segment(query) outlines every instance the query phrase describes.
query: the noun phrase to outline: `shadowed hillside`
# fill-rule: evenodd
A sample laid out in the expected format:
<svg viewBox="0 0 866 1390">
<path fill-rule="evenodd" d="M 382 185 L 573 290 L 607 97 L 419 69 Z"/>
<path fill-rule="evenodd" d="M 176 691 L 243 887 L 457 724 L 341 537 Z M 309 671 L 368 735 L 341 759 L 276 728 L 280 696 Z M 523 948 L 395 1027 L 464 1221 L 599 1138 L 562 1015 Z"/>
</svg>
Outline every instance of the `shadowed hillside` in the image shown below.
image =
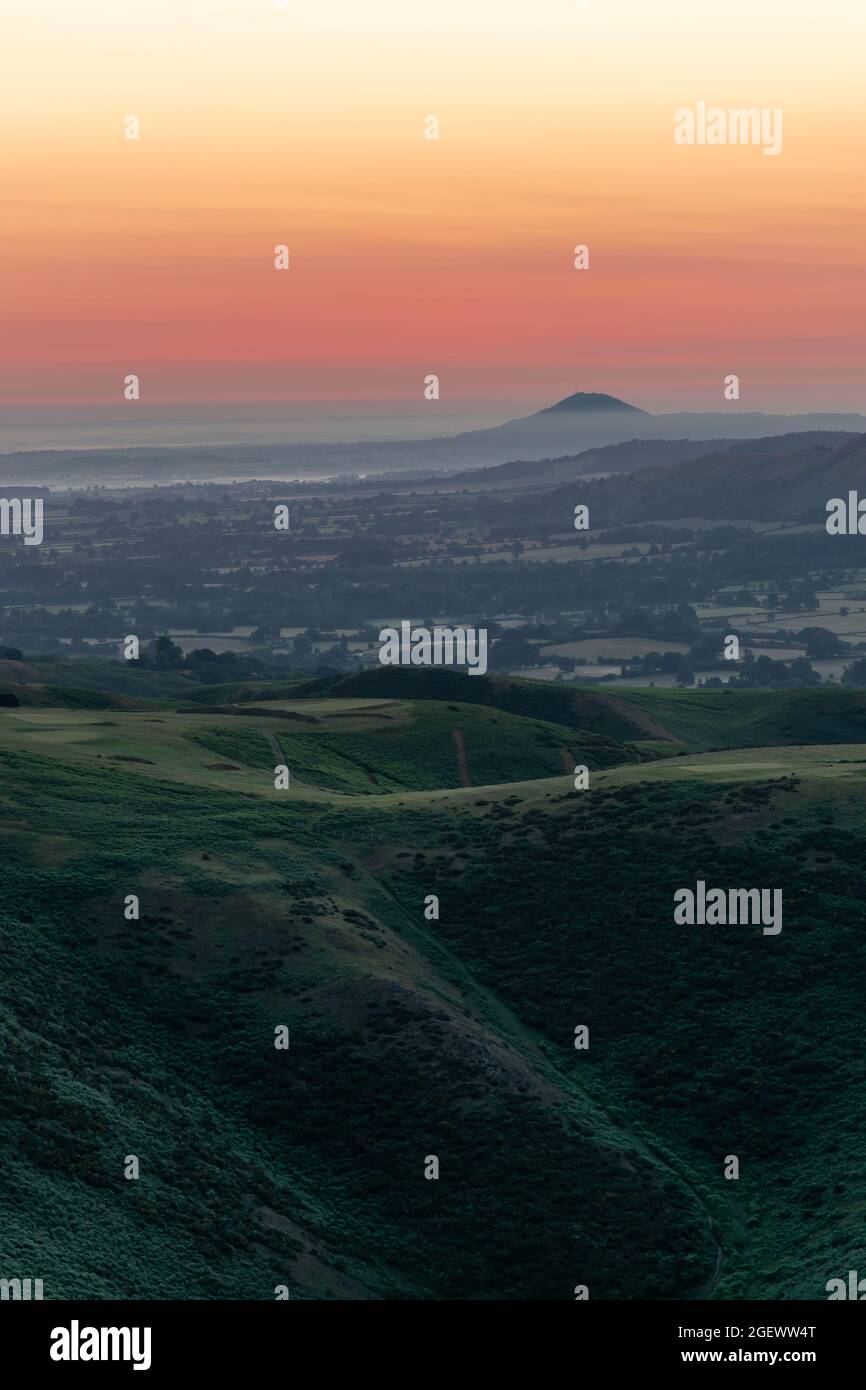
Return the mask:
<svg viewBox="0 0 866 1390">
<path fill-rule="evenodd" d="M 610 526 L 618 523 L 685 517 L 825 523 L 827 499 L 836 496 L 847 497 L 848 489 L 866 491 L 866 435 L 825 434 L 817 444 L 809 434 L 751 441 L 683 462 L 657 465 L 621 476 L 581 483 L 580 500 L 589 506 L 593 526 Z M 567 489 L 557 488 L 536 499 L 524 499 L 512 505 L 533 519 L 569 516 L 574 495 L 573 484 Z"/>
<path fill-rule="evenodd" d="M 256 718 L 217 711 L 0 709 L 0 832 L 4 847 L 4 977 L 0 992 L 0 1129 L 5 1157 L 0 1209 L 6 1259 L 31 1269 L 36 1229 L 47 1298 L 267 1298 L 284 1282 L 295 1299 L 571 1299 L 579 1282 L 596 1298 L 821 1297 L 826 1279 L 865 1260 L 857 1190 L 864 1095 L 860 1048 L 866 926 L 856 880 L 864 827 L 862 701 L 859 692 L 626 692 L 622 699 L 590 696 L 570 713 L 663 732 L 696 751 L 726 739 L 726 749 L 644 762 L 619 755 L 578 792 L 561 757 L 577 730 L 504 710 L 511 701 L 581 699 L 579 692 L 491 678 L 408 681 L 425 699 L 407 702 L 399 670 L 367 675 L 364 697 L 335 681 L 258 708 Z M 682 928 L 672 920 L 673 891 L 702 877 L 723 884 L 784 886 L 784 929 L 771 939 L 756 926 Z M 273 788 L 274 740 L 299 776 L 286 793 Z M 497 705 L 451 700 L 452 689 L 484 691 Z M 721 1176 L 728 1153 L 743 1164 L 737 1185 Z M 500 785 L 466 786 L 463 767 Z M 137 1182 L 122 1176 L 129 1154 L 141 1164 Z M 139 898 L 140 918 L 124 915 L 128 894 Z M 589 1048 L 575 1048 L 575 1028 L 589 1028 Z M 789 732 L 799 744 L 755 746 Z M 423 1177 L 435 1156 L 440 1180 Z"/>
</svg>

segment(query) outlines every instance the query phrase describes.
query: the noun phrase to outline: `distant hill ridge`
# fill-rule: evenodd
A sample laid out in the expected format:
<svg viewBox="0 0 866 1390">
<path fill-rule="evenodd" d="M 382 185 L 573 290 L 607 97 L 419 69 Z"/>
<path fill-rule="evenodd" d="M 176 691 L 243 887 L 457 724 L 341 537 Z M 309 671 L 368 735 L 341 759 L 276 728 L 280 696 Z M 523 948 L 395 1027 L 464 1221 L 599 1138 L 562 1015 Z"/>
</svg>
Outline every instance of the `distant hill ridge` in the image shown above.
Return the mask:
<svg viewBox="0 0 866 1390">
<path fill-rule="evenodd" d="M 866 433 L 805 432 L 734 443 L 713 451 L 668 464 L 656 463 L 616 476 L 581 482 L 580 500 L 590 507 L 590 522 L 593 529 L 625 523 L 695 517 L 724 520 L 762 520 L 802 523 L 826 521 L 826 503 L 833 496 L 845 497 L 851 488 L 866 496 Z M 540 521 L 568 515 L 574 502 L 574 484 L 563 485 L 508 503 L 522 521 Z"/>
<path fill-rule="evenodd" d="M 551 459 L 632 440 L 694 440 L 745 439 L 812 430 L 866 432 L 866 416 L 855 413 L 768 414 L 741 410 L 736 402 L 719 411 L 654 414 L 604 392 L 575 392 L 526 416 L 508 420 L 496 426 L 419 439 L 358 440 L 339 443 L 284 442 L 252 445 L 192 445 L 184 447 L 23 451 L 0 454 L 0 480 L 18 481 L 25 471 L 37 486 L 61 480 L 97 481 L 106 474 L 114 477 L 128 470 L 137 484 L 178 478 L 218 480 L 259 477 L 264 470 L 276 476 L 296 477 L 302 473 L 327 476 L 348 472 L 380 474 L 395 471 L 458 469 L 502 464 L 514 459 Z M 436 411 L 431 409 L 431 431 L 436 431 Z"/>
<path fill-rule="evenodd" d="M 754 442 L 721 438 L 716 440 L 681 440 L 673 439 L 651 440 L 633 439 L 558 457 L 541 459 L 515 459 L 502 464 L 489 466 L 448 475 L 448 483 L 495 483 L 514 480 L 545 486 L 563 478 L 606 472 L 631 472 L 653 465 L 681 462 L 734 448 L 747 448 Z M 838 437 L 816 432 L 815 440 Z"/>
</svg>

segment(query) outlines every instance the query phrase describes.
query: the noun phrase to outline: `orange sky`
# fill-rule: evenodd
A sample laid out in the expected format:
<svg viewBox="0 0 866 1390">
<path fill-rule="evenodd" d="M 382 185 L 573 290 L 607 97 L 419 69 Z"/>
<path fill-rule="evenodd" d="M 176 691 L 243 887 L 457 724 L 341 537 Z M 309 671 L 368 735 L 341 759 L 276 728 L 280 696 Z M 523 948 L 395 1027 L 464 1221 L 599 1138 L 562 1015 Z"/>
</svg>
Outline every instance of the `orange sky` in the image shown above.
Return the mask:
<svg viewBox="0 0 866 1390">
<path fill-rule="evenodd" d="M 0 92 L 0 401 L 3 407 L 116 406 L 126 373 L 139 373 L 145 402 L 418 401 L 427 372 L 440 375 L 443 401 L 549 401 L 574 389 L 610 391 L 649 408 L 720 408 L 724 375 L 740 374 L 743 409 L 866 408 L 864 213 L 866 9 L 860 0 L 657 0 L 532 0 L 314 0 L 210 0 L 4 0 Z M 774 159 L 755 147 L 680 147 L 673 142 L 673 112 L 703 100 L 712 105 L 783 108 L 783 149 Z M 590 271 L 572 269 L 574 244 L 590 245 Z M 123 120 L 132 113 L 142 122 L 139 141 L 123 139 Z M 274 245 L 290 247 L 291 270 L 273 270 Z M 439 117 L 440 140 L 424 140 L 424 118 Z"/>
</svg>

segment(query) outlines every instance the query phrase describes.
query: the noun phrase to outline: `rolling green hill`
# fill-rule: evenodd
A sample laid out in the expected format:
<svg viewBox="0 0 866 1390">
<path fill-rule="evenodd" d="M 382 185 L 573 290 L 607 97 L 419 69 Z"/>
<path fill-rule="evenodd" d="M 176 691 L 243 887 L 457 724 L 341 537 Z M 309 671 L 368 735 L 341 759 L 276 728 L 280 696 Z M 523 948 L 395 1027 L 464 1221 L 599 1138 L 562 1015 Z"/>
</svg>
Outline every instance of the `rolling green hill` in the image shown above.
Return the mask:
<svg viewBox="0 0 866 1390">
<path fill-rule="evenodd" d="M 300 696 L 399 698 L 470 702 L 530 718 L 546 720 L 616 740 L 647 738 L 646 721 L 638 712 L 625 708 L 618 699 L 561 683 L 545 682 L 498 675 L 469 676 L 457 671 L 392 667 L 378 667 L 355 675 L 320 678 L 299 687 L 295 693 Z"/>
<path fill-rule="evenodd" d="M 575 1280 L 594 1277 L 599 1293 L 660 1296 L 695 1287 L 713 1269 L 714 1249 L 701 1201 L 677 1167 L 619 1126 L 552 1064 L 520 1021 L 476 983 L 425 924 L 420 904 L 383 892 L 370 843 L 384 838 L 419 854 L 447 833 L 450 819 L 400 812 L 343 824 L 300 800 L 286 806 L 104 770 L 4 750 L 0 826 L 7 865 L 2 921 L 5 970 L 0 997 L 4 1259 L 41 1270 L 47 1297 L 272 1297 L 276 1283 L 289 1283 L 293 1297 L 499 1298 L 570 1297 Z M 141 921 L 124 920 L 124 898 L 133 891 L 141 897 Z M 424 1164 L 432 1153 L 441 1161 L 440 1181 L 424 1181 Z M 140 1179 L 122 1177 L 127 1155 L 139 1158 Z M 289 1027 L 289 1050 L 274 1048 L 274 1029 Z M 343 837 L 365 836 L 360 856 Z M 655 1237 L 647 1235 L 645 1211 L 653 1210 Z"/>
<path fill-rule="evenodd" d="M 192 685 L 189 678 L 169 671 L 141 669 L 120 661 L 109 661 L 95 658 L 65 661 L 40 659 L 33 662 L 28 661 L 0 660 L 0 691 L 15 692 L 23 704 L 71 704 L 77 702 L 88 708 L 88 701 L 101 701 L 101 706 L 91 703 L 89 707 L 107 707 L 113 696 L 134 701 L 156 699 L 170 700 L 186 696 L 187 691 L 200 688 Z"/>
<path fill-rule="evenodd" d="M 580 762 L 593 769 L 637 759 L 634 750 L 598 735 L 473 705 L 415 701 L 389 708 L 389 714 L 369 712 L 365 727 L 341 732 L 332 722 L 328 730 L 308 733 L 286 728 L 277 710 L 272 711 L 276 742 L 290 771 L 302 784 L 351 793 L 404 789 L 427 790 L 561 776 Z M 237 727 L 242 721 L 236 718 L 231 724 L 193 732 L 190 737 L 217 754 L 262 768 L 275 766 L 273 748 L 259 728 Z"/>
<path fill-rule="evenodd" d="M 559 683 L 496 676 L 472 677 L 453 672 L 382 668 L 354 676 L 326 678 L 297 688 L 296 695 L 312 695 L 476 701 L 484 705 L 590 732 L 617 741 L 681 744 L 691 749 L 844 742 L 866 739 L 866 690 L 826 687 L 814 690 L 716 690 L 618 689 L 616 694 L 591 691 Z"/>
<path fill-rule="evenodd" d="M 44 1278 L 46 1297 L 270 1299 L 282 1283 L 296 1299 L 564 1299 L 585 1283 L 592 1298 L 823 1298 L 826 1280 L 866 1264 L 859 1186 L 866 1084 L 860 1040 L 866 972 L 866 913 L 857 870 L 866 818 L 866 751 L 857 692 L 628 692 L 611 704 L 610 718 L 663 727 L 684 757 L 594 763 L 588 791 L 574 792 L 561 755 L 576 744 L 575 728 L 462 700 L 384 696 L 378 691 L 275 699 L 256 716 L 145 710 L 0 709 L 3 979 L 0 985 L 0 1218 L 6 1262 Z M 672 893 L 701 877 L 712 885 L 783 888 L 784 928 L 676 926 Z M 287 793 L 273 789 L 274 738 L 296 774 Z M 724 1180 L 724 1160 L 739 1156 L 740 1180 Z M 124 917 L 128 894 L 139 897 L 140 920 Z M 127 1156 L 139 1158 L 140 1178 L 123 1178 Z M 574 1048 L 576 1027 L 589 1028 L 589 1050 Z M 455 729 L 474 785 L 464 785 Z M 519 699 L 524 683 L 507 681 L 503 698 Z M 440 1162 L 437 1182 L 423 1177 L 432 1155 Z M 289 1028 L 287 1050 L 273 1046 L 279 1027 Z M 772 746 L 790 728 L 802 741 Z"/>
<path fill-rule="evenodd" d="M 819 689 L 769 691 L 757 690 L 626 690 L 618 697 L 629 710 L 642 714 L 664 729 L 668 735 L 693 749 L 729 748 L 822 743 L 844 743 L 866 740 L 866 690 L 827 687 Z"/>
<path fill-rule="evenodd" d="M 403 789 L 419 792 L 557 777 L 565 786 L 576 763 L 593 769 L 640 761 L 640 756 L 631 746 L 594 734 L 474 705 L 418 701 L 306 700 L 250 707 L 256 718 L 192 706 L 192 713 L 137 708 L 124 714 L 110 705 L 111 719 L 81 708 L 23 708 L 8 711 L 0 723 L 0 748 L 50 752 L 66 761 L 123 765 L 143 775 L 274 796 L 274 767 L 287 764 L 294 784 L 313 794 L 373 795 Z"/>
</svg>

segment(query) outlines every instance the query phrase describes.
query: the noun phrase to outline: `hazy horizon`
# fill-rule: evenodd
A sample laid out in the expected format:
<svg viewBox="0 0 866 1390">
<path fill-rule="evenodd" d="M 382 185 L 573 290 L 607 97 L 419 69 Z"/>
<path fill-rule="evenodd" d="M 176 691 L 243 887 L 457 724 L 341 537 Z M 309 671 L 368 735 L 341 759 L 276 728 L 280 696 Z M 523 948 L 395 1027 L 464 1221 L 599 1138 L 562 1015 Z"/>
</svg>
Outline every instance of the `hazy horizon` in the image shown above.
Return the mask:
<svg viewBox="0 0 866 1390">
<path fill-rule="evenodd" d="M 185 447 L 280 446 L 422 441 L 492 427 L 542 411 L 573 392 L 559 388 L 546 395 L 500 400 L 466 400 L 454 402 L 323 400 L 256 402 L 123 403 L 95 408 L 91 405 L 5 408 L 0 413 L 0 455 L 30 451 Z M 866 414 L 866 399 L 833 402 L 815 401 L 743 400 L 723 406 L 717 401 L 652 402 L 608 388 L 605 392 L 652 415 L 709 414 L 792 416 Z"/>
<path fill-rule="evenodd" d="M 134 412 L 128 404 L 102 408 L 102 418 L 94 418 L 92 407 L 21 408 L 0 413 L 0 455 L 24 450 L 157 447 L 175 447 L 372 442 L 391 439 L 419 439 L 496 425 L 508 418 L 509 406 L 502 403 L 464 402 L 444 407 L 405 402 L 307 401 L 279 403 L 194 402 L 186 404 L 135 403 Z M 522 415 L 540 407 L 532 401 L 513 402 L 514 412 Z"/>
</svg>

